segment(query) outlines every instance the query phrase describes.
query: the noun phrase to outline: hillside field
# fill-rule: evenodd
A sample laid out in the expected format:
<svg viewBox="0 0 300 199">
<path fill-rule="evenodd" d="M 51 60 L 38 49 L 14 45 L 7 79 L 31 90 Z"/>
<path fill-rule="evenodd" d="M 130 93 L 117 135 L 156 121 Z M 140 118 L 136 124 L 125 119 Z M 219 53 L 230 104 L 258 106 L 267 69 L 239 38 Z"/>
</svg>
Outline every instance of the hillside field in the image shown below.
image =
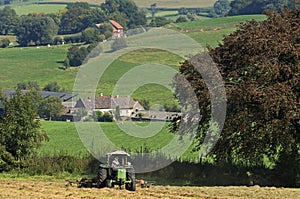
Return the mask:
<svg viewBox="0 0 300 199">
<path fill-rule="evenodd" d="M 65 45 L 63 46 L 53 46 L 49 48 L 44 46 L 37 47 L 17 48 L 0 49 L 0 56 L 1 66 L 0 71 L 2 80 L 0 86 L 3 90 L 14 89 L 18 82 L 37 81 L 40 86 L 43 87 L 51 81 L 55 81 L 68 92 L 72 91 L 74 82 L 78 69 L 73 67 L 63 71 L 61 68 L 66 57 L 67 49 L 71 45 Z M 247 20 L 254 19 L 261 20 L 265 18 L 264 14 L 255 16 L 243 16 L 223 18 L 209 19 L 202 20 L 198 22 L 190 22 L 170 25 L 168 28 L 174 29 L 186 34 L 198 42 L 203 46 L 209 45 L 214 47 L 221 43 L 223 36 L 229 34 L 234 31 L 238 23 Z M 170 54 L 164 53 L 160 51 L 145 52 L 147 53 L 137 52 L 131 52 L 131 54 L 122 57 L 112 64 L 112 68 L 110 68 L 103 75 L 103 81 L 99 84 L 98 91 L 106 94 L 110 92 L 113 87 L 115 82 L 122 74 L 136 65 L 152 59 L 161 64 L 165 64 L 178 68 L 182 59 Z M 10 37 L 13 42 L 16 38 Z M 135 97 L 141 96 L 138 92 Z M 165 96 L 160 98 L 165 100 Z M 1 38 L 5 38 L 5 36 L 1 36 Z M 151 90 L 157 90 L 156 88 Z M 148 95 L 154 95 L 152 93 Z M 144 92 L 142 95 L 145 96 Z"/>
<path fill-rule="evenodd" d="M 131 192 L 123 189 L 115 188 L 110 189 L 106 188 L 99 189 L 95 188 L 78 188 L 75 186 L 66 186 L 66 181 L 57 179 L 41 178 L 10 178 L 0 177 L 0 199 L 31 199 L 35 198 L 44 199 L 54 198 L 59 199 L 63 199 L 67 198 L 74 199 L 80 198 L 93 199 L 140 199 L 140 198 L 147 199 L 166 198 L 175 199 L 251 199 L 255 198 L 264 199 L 274 199 L 278 198 L 283 199 L 295 199 L 299 198 L 300 190 L 298 189 L 284 188 L 264 187 L 254 186 L 250 187 L 242 186 L 197 187 L 185 186 L 153 186 L 149 188 L 140 188 L 139 186 L 135 192 Z"/>
<path fill-rule="evenodd" d="M 212 7 L 216 0 L 200 0 L 202 1 L 196 0 L 149 0 L 134 0 L 138 7 L 146 8 L 150 8 L 150 5 L 154 3 L 158 4 L 157 5 L 157 8 L 180 8 L 184 7 L 189 8 L 199 8 Z M 80 3 L 80 1 L 85 2 L 89 2 L 87 3 L 95 5 L 99 5 L 102 3 L 106 1 L 104 0 L 79 0 Z M 46 0 L 49 2 L 67 2 L 65 3 L 72 2 L 76 2 L 76 0 L 62 0 L 58 1 L 54 0 Z"/>
</svg>

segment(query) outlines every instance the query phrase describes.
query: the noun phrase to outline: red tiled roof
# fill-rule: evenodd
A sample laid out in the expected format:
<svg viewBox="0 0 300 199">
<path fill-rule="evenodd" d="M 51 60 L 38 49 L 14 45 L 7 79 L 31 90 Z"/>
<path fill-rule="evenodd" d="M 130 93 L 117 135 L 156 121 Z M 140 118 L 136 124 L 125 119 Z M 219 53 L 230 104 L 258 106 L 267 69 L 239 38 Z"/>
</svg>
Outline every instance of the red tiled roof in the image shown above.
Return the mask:
<svg viewBox="0 0 300 199">
<path fill-rule="evenodd" d="M 123 29 L 123 27 L 117 22 L 113 20 L 109 20 L 110 23 L 117 29 Z"/>
</svg>

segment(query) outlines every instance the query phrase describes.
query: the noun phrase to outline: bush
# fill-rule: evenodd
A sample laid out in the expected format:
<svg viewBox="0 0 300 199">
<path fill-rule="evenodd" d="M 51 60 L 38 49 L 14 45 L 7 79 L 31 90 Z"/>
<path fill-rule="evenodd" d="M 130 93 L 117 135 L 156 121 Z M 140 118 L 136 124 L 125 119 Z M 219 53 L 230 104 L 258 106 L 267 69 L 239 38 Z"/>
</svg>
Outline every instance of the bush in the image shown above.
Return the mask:
<svg viewBox="0 0 300 199">
<path fill-rule="evenodd" d="M 13 156 L 8 152 L 6 150 L 5 146 L 4 146 L 0 144 L 0 172 L 7 171 L 11 170 L 15 165 L 15 160 Z"/>
<path fill-rule="evenodd" d="M 70 36 L 66 36 L 64 37 L 64 41 L 67 43 L 80 43 L 81 41 L 81 35 L 74 35 Z"/>
<path fill-rule="evenodd" d="M 152 27 L 159 27 L 163 26 L 172 22 L 172 20 L 168 19 L 165 17 L 156 17 L 150 22 L 149 26 Z"/>
<path fill-rule="evenodd" d="M 5 38 L 0 41 L 0 46 L 3 48 L 9 47 L 10 41 L 8 38 Z"/>
<path fill-rule="evenodd" d="M 82 41 L 88 43 L 98 42 L 102 41 L 100 37 L 99 31 L 95 28 L 86 28 L 82 33 Z"/>
<path fill-rule="evenodd" d="M 64 40 L 63 39 L 62 37 L 55 37 L 53 41 L 53 44 L 56 45 L 62 44 Z"/>
<path fill-rule="evenodd" d="M 181 16 L 176 19 L 176 23 L 178 23 L 187 22 L 188 21 L 186 17 L 182 16 Z"/>
<path fill-rule="evenodd" d="M 96 118 L 96 121 L 101 122 L 112 122 L 113 120 L 113 116 L 111 112 L 105 112 L 97 111 L 94 113 L 94 117 Z"/>
</svg>

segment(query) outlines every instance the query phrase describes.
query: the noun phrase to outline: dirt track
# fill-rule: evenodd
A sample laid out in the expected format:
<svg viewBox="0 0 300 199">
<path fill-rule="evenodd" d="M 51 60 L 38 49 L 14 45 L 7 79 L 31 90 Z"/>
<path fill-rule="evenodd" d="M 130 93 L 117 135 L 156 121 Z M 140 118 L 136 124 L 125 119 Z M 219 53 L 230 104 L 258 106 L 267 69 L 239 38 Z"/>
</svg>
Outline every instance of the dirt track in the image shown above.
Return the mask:
<svg viewBox="0 0 300 199">
<path fill-rule="evenodd" d="M 224 199 L 227 198 L 252 198 L 250 199 L 264 198 L 268 199 L 273 198 L 283 198 L 296 199 L 300 198 L 300 189 L 275 188 L 271 187 L 267 187 L 263 188 L 258 186 L 248 187 L 243 186 L 237 187 L 229 186 L 231 187 L 186 187 L 164 186 L 153 186 L 149 188 L 143 188 L 137 187 L 137 192 L 132 192 L 115 188 L 110 189 L 106 188 L 101 189 L 93 188 L 78 188 L 75 186 L 66 186 L 67 183 L 63 180 L 50 180 L 22 179 L 0 178 L 0 198 L 7 199 L 57 199 L 74 198 L 95 199 L 101 198 L 109 199 L 107 198 L 120 199 L 141 199 L 139 198 L 148 199 L 161 198 L 165 199 L 169 198 L 171 199 L 212 198 Z"/>
</svg>

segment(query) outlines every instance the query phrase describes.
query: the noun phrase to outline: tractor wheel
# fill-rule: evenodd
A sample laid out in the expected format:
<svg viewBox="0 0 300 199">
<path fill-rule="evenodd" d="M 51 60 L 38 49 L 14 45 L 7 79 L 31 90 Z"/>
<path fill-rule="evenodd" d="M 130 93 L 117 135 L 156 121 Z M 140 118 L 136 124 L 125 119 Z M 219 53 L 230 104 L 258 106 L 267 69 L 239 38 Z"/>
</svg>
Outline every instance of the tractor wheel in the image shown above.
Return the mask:
<svg viewBox="0 0 300 199">
<path fill-rule="evenodd" d="M 112 180 L 108 179 L 106 181 L 106 187 L 108 188 L 112 188 Z"/>
<path fill-rule="evenodd" d="M 128 173 L 128 179 L 132 182 L 125 184 L 125 189 L 131 191 L 135 191 L 136 189 L 136 183 L 135 174 L 133 173 Z"/>
<path fill-rule="evenodd" d="M 107 176 L 107 170 L 102 168 L 100 168 L 98 172 L 97 181 L 97 186 L 98 188 L 102 188 L 105 187 L 106 184 L 105 183 Z"/>
</svg>

